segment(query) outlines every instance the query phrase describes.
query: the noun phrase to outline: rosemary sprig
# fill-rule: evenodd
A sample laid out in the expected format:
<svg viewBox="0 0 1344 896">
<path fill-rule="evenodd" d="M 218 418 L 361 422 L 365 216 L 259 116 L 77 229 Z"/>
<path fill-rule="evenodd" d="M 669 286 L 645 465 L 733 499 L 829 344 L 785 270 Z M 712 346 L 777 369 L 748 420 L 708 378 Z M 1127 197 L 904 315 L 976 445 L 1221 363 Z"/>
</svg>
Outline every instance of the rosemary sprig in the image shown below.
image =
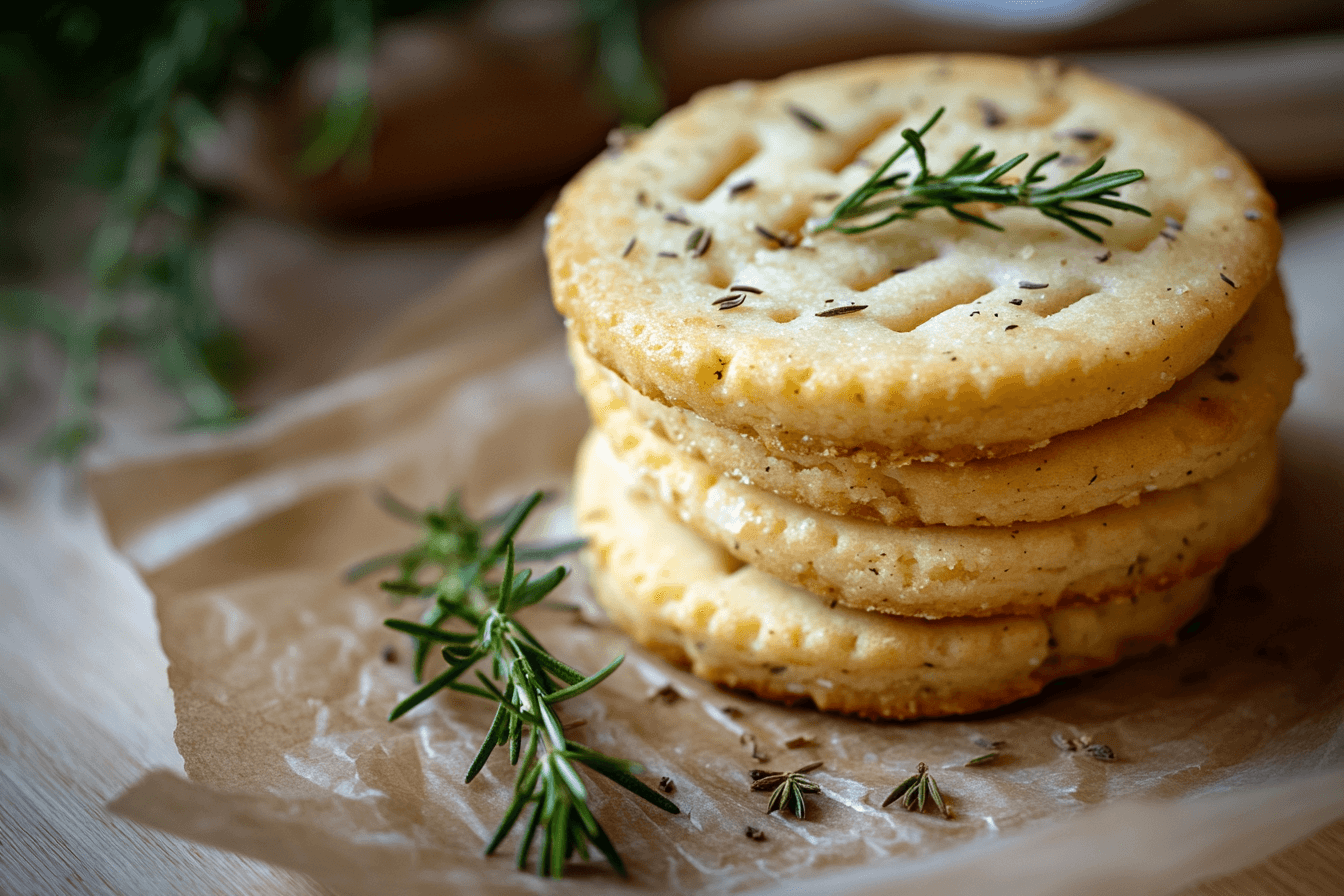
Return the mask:
<svg viewBox="0 0 1344 896">
<path fill-rule="evenodd" d="M 916 772 L 896 786 L 882 803 L 883 808 L 900 799 L 903 807 L 909 811 L 923 812 L 929 800 L 945 818 L 951 818 L 952 814 L 944 800 L 934 778 L 928 772 L 927 767 L 922 761 L 918 766 Z"/>
<path fill-rule="evenodd" d="M 804 766 L 794 771 L 785 773 L 760 770 L 752 770 L 750 774 L 753 779 L 751 790 L 755 792 L 772 790 L 767 809 L 767 814 L 780 810 L 787 809 L 799 819 L 804 819 L 806 814 L 805 793 L 820 793 L 821 787 L 806 777 L 806 773 L 820 767 L 823 763 L 819 761 Z"/>
<path fill-rule="evenodd" d="M 485 852 L 493 853 L 531 805 L 517 855 L 518 868 L 523 868 L 539 832 L 537 873 L 555 878 L 562 877 L 566 861 L 576 853 L 586 860 L 591 844 L 622 877 L 627 871 L 612 842 L 588 807 L 588 789 L 575 766 L 583 765 L 671 814 L 679 812 L 678 806 L 635 777 L 643 770 L 637 763 L 608 756 L 568 739 L 554 706 L 593 688 L 617 669 L 623 656 L 588 677 L 554 657 L 513 614 L 539 602 L 563 580 L 567 570 L 560 566 L 533 580 L 531 570 L 516 570 L 516 561 L 548 559 L 576 548 L 580 542 L 520 548 L 513 543 L 519 528 L 544 496 L 539 491 L 500 514 L 477 522 L 464 513 L 455 494 L 441 507 L 420 514 L 386 494 L 382 503 L 392 514 L 425 527 L 423 539 L 405 551 L 373 558 L 348 571 L 351 580 L 394 565 L 399 575 L 380 584 L 394 596 L 422 598 L 431 602 L 419 623 L 391 618 L 384 624 L 415 639 L 414 674 L 419 682 L 430 647 L 440 646 L 448 668 L 401 701 L 389 715 L 393 721 L 445 688 L 490 700 L 497 705 L 495 716 L 464 778 L 469 783 L 481 771 L 496 748 L 507 744 L 510 762 L 519 768 L 512 799 Z M 424 585 L 420 580 L 425 568 L 437 569 L 437 578 Z M 474 670 L 476 684 L 461 680 Z M 502 577 L 490 578 L 502 561 Z"/>
<path fill-rule="evenodd" d="M 1149 210 L 1117 200 L 1118 188 L 1143 178 L 1145 173 L 1137 169 L 1098 174 L 1106 162 L 1104 156 L 1070 179 L 1049 187 L 1039 186 L 1048 178 L 1039 171 L 1060 155 L 1056 151 L 1036 161 L 1019 183 L 1005 183 L 1002 178 L 1028 158 L 1025 152 L 994 166 L 995 153 L 972 146 L 942 175 L 930 172 L 923 137 L 941 117 L 945 109 L 940 107 L 919 130 L 903 129 L 904 143 L 857 189 L 837 205 L 828 218 L 813 227 L 813 233 L 833 229 L 847 234 L 862 233 L 901 219 L 908 219 L 928 208 L 942 208 L 957 219 L 1002 231 L 1002 226 L 957 207 L 974 201 L 1033 208 L 1093 241 L 1102 242 L 1102 236 L 1079 222 L 1113 225 L 1109 218 L 1076 205 L 1086 203 L 1151 217 Z M 911 180 L 909 172 L 885 173 L 908 150 L 914 150 L 919 169 Z M 889 212 L 873 222 L 845 225 L 841 223 Z"/>
<path fill-rule="evenodd" d="M 369 65 L 379 24 L 420 13 L 466 15 L 480 0 L 315 0 L 309 3 L 271 3 L 240 0 L 163 0 L 132 4 L 70 2 L 15 4 L 0 32 L 0 408 L 19 385 L 28 337 L 40 336 L 65 355 L 57 419 L 38 450 L 70 461 L 99 436 L 96 392 L 105 348 L 125 344 L 136 350 L 187 406 L 187 425 L 216 427 L 243 417 L 229 392 L 244 376 L 241 342 L 219 313 L 206 274 L 206 241 L 221 198 L 192 179 L 187 161 L 220 130 L 214 114 L 223 95 L 240 88 L 263 94 L 274 90 L 308 52 L 332 48 L 340 64 L 331 98 L 307 125 L 296 173 L 311 177 L 344 162 L 352 175 L 367 165 L 376 118 L 369 92 Z M 97 118 L 97 124 L 76 135 L 88 145 L 77 177 L 99 190 L 107 200 L 84 259 L 89 292 L 77 305 L 38 290 L 10 287 L 28 274 L 16 224 L 30 168 L 47 168 L 50 151 L 29 138 L 59 120 L 79 124 Z M 661 111 L 664 94 L 641 41 L 640 16 L 646 0 L 583 0 L 577 36 L 589 38 L 595 80 L 628 120 L 649 121 Z M 72 107 L 97 113 L 71 116 Z"/>
</svg>

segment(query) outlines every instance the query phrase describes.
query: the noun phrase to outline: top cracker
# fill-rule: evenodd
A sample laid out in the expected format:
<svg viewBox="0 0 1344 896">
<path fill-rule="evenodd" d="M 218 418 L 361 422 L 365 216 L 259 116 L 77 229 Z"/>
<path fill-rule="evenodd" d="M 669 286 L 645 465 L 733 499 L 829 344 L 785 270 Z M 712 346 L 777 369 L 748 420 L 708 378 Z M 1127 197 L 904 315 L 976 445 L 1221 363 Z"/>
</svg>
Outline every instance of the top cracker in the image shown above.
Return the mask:
<svg viewBox="0 0 1344 896">
<path fill-rule="evenodd" d="M 1273 273 L 1281 240 L 1272 200 L 1245 161 L 1208 127 L 1166 104 L 1057 63 L 992 57 L 915 56 L 879 59 L 803 72 L 769 83 L 739 83 L 705 91 L 623 146 L 596 159 L 564 190 L 549 221 L 547 245 L 555 301 L 591 354 L 646 395 L 782 448 L 954 461 L 1017 451 L 1143 405 L 1207 359 Z M 1051 151 L 1062 155 L 1043 169 L 1048 184 L 1065 180 L 1104 154 L 1107 171 L 1141 168 L 1147 177 L 1122 189 L 1120 199 L 1148 208 L 1153 218 L 1099 209 L 1115 220 L 1099 245 L 1028 208 L 967 207 L 1004 228 L 1003 233 L 955 219 L 939 208 L 864 234 L 809 233 L 808 221 L 824 218 L 902 143 L 901 129 L 920 127 L 940 105 L 947 111 L 925 138 L 932 171 L 943 171 L 973 144 L 998 151 L 998 161 L 1029 152 L 1024 168 Z M 914 170 L 912 152 L 888 171 Z"/>
</svg>

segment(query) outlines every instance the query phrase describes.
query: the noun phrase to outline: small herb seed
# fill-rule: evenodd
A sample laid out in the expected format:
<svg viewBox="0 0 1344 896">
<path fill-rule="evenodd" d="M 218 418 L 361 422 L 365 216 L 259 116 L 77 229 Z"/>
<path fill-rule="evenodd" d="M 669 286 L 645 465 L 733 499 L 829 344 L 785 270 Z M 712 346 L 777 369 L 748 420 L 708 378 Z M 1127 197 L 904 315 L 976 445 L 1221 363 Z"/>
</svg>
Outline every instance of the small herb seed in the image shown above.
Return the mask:
<svg viewBox="0 0 1344 896">
<path fill-rule="evenodd" d="M 787 108 L 789 113 L 798 121 L 806 127 L 816 132 L 826 132 L 828 129 L 825 123 L 820 120 L 816 115 L 794 104 L 788 104 Z"/>
<path fill-rule="evenodd" d="M 863 311 L 870 306 L 864 305 L 853 304 L 853 305 L 834 307 L 816 313 L 815 316 L 825 318 L 841 316 Z"/>
<path fill-rule="evenodd" d="M 762 294 L 762 290 L 753 286 L 742 284 L 734 284 L 729 287 L 729 290 L 735 292 L 745 292 L 755 294 Z"/>
<path fill-rule="evenodd" d="M 1220 273 L 1220 278 L 1226 283 L 1230 286 L 1234 288 L 1238 288 L 1237 284 L 1224 273 Z"/>
<path fill-rule="evenodd" d="M 622 258 L 628 257 L 635 247 L 637 242 L 637 236 L 632 236 L 627 243 L 621 253 Z"/>
<path fill-rule="evenodd" d="M 754 179 L 749 178 L 737 182 L 729 186 L 729 197 L 734 198 L 743 193 L 749 191 L 755 187 L 756 183 Z"/>
<path fill-rule="evenodd" d="M 712 241 L 712 235 L 709 229 L 702 227 L 698 227 L 691 232 L 686 242 L 685 247 L 691 257 L 700 257 L 707 253 Z"/>
<path fill-rule="evenodd" d="M 1018 282 L 1018 287 L 1022 289 L 1032 290 L 1036 290 L 1048 288 L 1049 284 L 1023 280 Z"/>
<path fill-rule="evenodd" d="M 796 239 L 787 234 L 782 235 L 774 233 L 760 224 L 755 224 L 754 228 L 757 233 L 768 240 L 775 242 L 781 248 L 793 248 L 796 244 Z"/>
<path fill-rule="evenodd" d="M 739 293 L 728 295 L 714 301 L 712 305 L 723 311 L 734 309 L 743 305 L 746 299 L 745 295 Z"/>
</svg>

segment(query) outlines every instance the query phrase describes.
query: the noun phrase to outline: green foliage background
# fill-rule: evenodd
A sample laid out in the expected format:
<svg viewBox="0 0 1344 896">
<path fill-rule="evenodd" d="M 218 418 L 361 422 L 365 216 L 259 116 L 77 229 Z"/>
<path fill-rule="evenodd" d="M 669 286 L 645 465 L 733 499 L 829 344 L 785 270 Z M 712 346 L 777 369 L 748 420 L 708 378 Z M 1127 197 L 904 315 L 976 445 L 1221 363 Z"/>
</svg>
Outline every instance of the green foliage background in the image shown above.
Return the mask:
<svg viewBox="0 0 1344 896">
<path fill-rule="evenodd" d="M 275 87 L 307 52 L 332 47 L 343 62 L 337 88 L 321 115 L 308 124 L 311 136 L 297 162 L 301 174 L 318 174 L 367 144 L 376 120 L 368 99 L 367 64 L 380 23 L 414 14 L 458 15 L 474 0 L 310 0 L 170 0 L 166 2 L 60 2 L 50 4 L 10 3 L 0 23 L 0 283 L 11 284 L 0 290 L 0 394 L 11 391 L 21 377 L 22 343 L 35 334 L 61 347 L 66 359 L 59 420 L 38 446 L 42 453 L 70 460 L 99 435 L 95 409 L 99 362 L 103 349 L 114 342 L 133 346 L 184 400 L 190 426 L 219 426 L 241 417 L 229 391 L 243 371 L 240 346 L 217 312 L 205 278 L 206 230 L 222 199 L 190 180 L 184 160 L 219 128 L 213 112 L 224 94 L 236 88 L 263 92 Z M 107 199 L 86 253 L 89 294 L 78 306 L 23 286 L 26 256 L 17 228 L 18 209 L 27 189 L 32 134 L 51 115 L 71 117 L 88 139 L 84 160 L 70 175 L 102 192 Z M 575 35 L 587 45 L 598 85 L 627 121 L 646 123 L 660 111 L 663 97 L 640 43 L 640 9 L 648 0 L 577 0 Z"/>
</svg>

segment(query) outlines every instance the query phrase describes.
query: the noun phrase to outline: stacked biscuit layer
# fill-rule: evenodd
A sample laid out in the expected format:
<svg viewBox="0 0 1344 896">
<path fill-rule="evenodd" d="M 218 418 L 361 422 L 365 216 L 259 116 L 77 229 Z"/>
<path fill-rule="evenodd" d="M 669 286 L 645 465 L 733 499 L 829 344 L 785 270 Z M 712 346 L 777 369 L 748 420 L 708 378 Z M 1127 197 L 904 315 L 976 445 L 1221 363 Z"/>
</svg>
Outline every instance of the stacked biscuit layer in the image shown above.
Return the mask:
<svg viewBox="0 0 1344 896">
<path fill-rule="evenodd" d="M 707 91 L 620 151 L 593 162 L 564 192 L 549 225 L 548 246 L 555 302 L 569 323 L 571 355 L 596 426 L 580 458 L 576 495 L 596 592 L 614 619 L 642 642 L 714 681 L 862 715 L 903 718 L 974 711 L 1034 693 L 1052 678 L 1111 663 L 1126 653 L 1166 641 L 1203 605 L 1214 570 L 1264 524 L 1275 494 L 1275 430 L 1298 372 L 1283 292 L 1272 274 L 1280 242 L 1271 201 L 1252 172 L 1216 135 L 1171 108 L 1058 65 L 978 57 L 884 59 Z M 1119 217 L 1100 246 L 1029 209 L 973 209 L 1005 228 L 997 232 L 933 211 L 863 234 L 813 233 L 807 222 L 825 215 L 940 105 L 948 111 L 926 138 L 932 171 L 942 170 L 973 145 L 1058 158 L 1043 170 L 1062 181 L 1106 154 L 1107 169 L 1144 169 L 1122 198 L 1155 213 Z"/>
</svg>

